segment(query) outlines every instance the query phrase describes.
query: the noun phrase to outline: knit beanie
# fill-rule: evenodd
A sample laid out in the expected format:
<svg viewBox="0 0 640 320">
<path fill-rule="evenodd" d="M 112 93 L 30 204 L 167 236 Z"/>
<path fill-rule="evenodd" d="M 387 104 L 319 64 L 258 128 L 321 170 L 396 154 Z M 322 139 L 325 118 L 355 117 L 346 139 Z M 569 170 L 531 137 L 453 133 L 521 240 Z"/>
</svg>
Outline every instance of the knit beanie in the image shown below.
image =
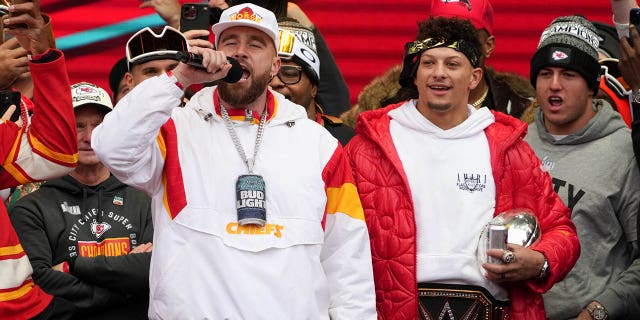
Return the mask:
<svg viewBox="0 0 640 320">
<path fill-rule="evenodd" d="M 530 80 L 534 88 L 536 87 L 536 81 L 539 70 L 544 67 L 558 67 L 573 70 L 579 73 L 586 81 L 588 85 L 596 95 L 598 91 L 600 76 L 600 68 L 597 51 L 599 44 L 599 37 L 596 29 L 591 22 L 580 15 L 557 17 L 543 32 L 538 45 L 537 50 L 533 56 L 530 63 Z"/>
</svg>

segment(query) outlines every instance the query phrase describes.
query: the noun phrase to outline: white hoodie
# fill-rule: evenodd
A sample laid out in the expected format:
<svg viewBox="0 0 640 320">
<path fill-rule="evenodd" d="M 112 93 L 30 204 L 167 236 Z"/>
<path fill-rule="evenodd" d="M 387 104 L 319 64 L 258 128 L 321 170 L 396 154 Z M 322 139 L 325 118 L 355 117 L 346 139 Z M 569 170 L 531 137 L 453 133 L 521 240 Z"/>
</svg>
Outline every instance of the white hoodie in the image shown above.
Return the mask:
<svg viewBox="0 0 640 320">
<path fill-rule="evenodd" d="M 488 142 L 484 130 L 496 120 L 487 108 L 476 109 L 469 105 L 469 117 L 459 125 L 448 130 L 442 130 L 419 113 L 415 104 L 416 100 L 412 100 L 398 108 L 389 112 L 391 136 L 400 158 L 410 186 L 414 205 L 417 231 L 417 282 L 424 282 L 454 284 L 470 284 L 484 287 L 498 300 L 509 300 L 505 288 L 483 278 L 476 252 L 479 237 L 484 226 L 492 219 L 495 208 L 495 184 L 493 178 Z"/>
</svg>

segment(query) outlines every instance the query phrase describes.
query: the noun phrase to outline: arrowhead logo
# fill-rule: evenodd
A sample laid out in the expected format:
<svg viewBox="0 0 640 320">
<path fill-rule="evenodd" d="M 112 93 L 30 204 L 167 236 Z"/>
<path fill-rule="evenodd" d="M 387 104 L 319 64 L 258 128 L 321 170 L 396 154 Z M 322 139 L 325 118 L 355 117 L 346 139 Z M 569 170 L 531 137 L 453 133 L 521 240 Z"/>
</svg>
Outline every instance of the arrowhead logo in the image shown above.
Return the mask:
<svg viewBox="0 0 640 320">
<path fill-rule="evenodd" d="M 105 222 L 99 223 L 95 221 L 91 223 L 91 231 L 96 237 L 97 238 L 101 237 L 105 232 L 111 228 L 109 224 Z"/>
<path fill-rule="evenodd" d="M 554 51 L 552 54 L 552 59 L 557 61 L 562 60 L 564 60 L 570 57 L 564 52 L 560 51 Z"/>
</svg>

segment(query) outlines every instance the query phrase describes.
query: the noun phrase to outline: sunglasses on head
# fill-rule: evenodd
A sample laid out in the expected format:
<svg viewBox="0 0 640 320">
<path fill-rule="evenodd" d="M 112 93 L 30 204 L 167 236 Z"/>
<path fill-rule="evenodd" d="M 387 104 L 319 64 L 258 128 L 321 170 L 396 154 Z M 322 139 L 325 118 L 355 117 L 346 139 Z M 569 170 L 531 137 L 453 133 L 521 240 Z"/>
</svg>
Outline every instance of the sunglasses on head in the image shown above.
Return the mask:
<svg viewBox="0 0 640 320">
<path fill-rule="evenodd" d="M 279 32 L 279 37 L 278 56 L 288 58 L 293 57 L 296 41 L 295 35 L 285 30 L 280 29 Z"/>
<path fill-rule="evenodd" d="M 180 51 L 189 51 L 189 46 L 184 35 L 177 30 L 169 26 L 165 26 L 159 34 L 149 27 L 146 27 L 135 33 L 128 41 L 126 45 L 126 56 L 129 64 L 143 63 L 148 61 L 166 57 L 166 59 L 175 59 L 175 54 Z"/>
</svg>

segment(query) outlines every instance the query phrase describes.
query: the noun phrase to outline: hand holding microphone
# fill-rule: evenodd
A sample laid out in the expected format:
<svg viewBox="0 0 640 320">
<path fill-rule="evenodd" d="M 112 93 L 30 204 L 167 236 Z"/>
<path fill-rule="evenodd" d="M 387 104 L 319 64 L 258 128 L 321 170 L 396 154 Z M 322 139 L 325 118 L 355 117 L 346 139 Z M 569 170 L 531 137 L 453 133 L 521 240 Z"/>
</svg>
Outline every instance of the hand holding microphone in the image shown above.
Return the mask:
<svg viewBox="0 0 640 320">
<path fill-rule="evenodd" d="M 176 60 L 180 61 L 191 66 L 202 69 L 207 69 L 203 65 L 203 56 L 199 54 L 190 52 L 183 51 L 185 52 L 176 52 Z M 234 83 L 240 80 L 242 76 L 242 69 L 239 63 L 236 59 L 227 56 L 227 60 L 232 66 L 226 76 L 220 80 L 230 83 Z"/>
</svg>

